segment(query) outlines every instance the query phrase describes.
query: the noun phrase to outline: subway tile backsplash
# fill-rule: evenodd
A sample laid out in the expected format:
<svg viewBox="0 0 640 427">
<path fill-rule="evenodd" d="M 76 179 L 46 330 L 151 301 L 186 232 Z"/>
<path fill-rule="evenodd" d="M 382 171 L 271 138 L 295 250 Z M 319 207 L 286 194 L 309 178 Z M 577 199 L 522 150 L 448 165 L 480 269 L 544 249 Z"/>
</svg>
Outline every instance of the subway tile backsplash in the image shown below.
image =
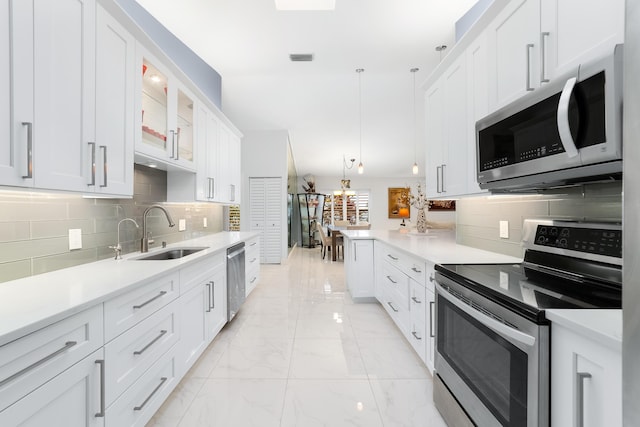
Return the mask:
<svg viewBox="0 0 640 427">
<path fill-rule="evenodd" d="M 456 234 L 458 243 L 483 249 L 519 257 L 523 255 L 523 249 L 521 245 L 523 221 L 528 218 L 548 218 L 574 220 L 622 222 L 622 185 L 619 181 L 614 183 L 594 184 L 546 191 L 541 194 L 529 195 L 482 196 L 459 199 L 456 204 Z M 509 221 L 509 239 L 499 238 L 499 223 L 502 219 Z"/>
<path fill-rule="evenodd" d="M 136 165 L 135 170 L 134 197 L 130 199 L 94 199 L 66 193 L 40 193 L 24 190 L 4 188 L 0 190 L 0 283 L 11 280 L 113 257 L 115 252 L 108 247 L 117 243 L 117 223 L 128 216 L 138 222 L 140 229 L 128 221 L 121 223 L 121 242 L 123 254 L 138 251 L 142 232 L 142 216 L 145 209 L 152 204 L 159 203 L 168 209 L 176 223 L 176 227 L 170 228 L 163 213 L 159 210 L 152 210 L 148 218 L 147 225 L 156 243 L 150 247 L 160 246 L 162 241 L 174 243 L 223 230 L 223 206 L 214 204 L 166 203 L 167 172 Z M 68 229 L 82 229 L 82 249 L 69 251 L 68 244 Z M 179 233 L 177 224 L 179 219 L 186 219 L 186 230 Z M 209 227 L 203 228 L 203 220 L 206 216 Z"/>
</svg>

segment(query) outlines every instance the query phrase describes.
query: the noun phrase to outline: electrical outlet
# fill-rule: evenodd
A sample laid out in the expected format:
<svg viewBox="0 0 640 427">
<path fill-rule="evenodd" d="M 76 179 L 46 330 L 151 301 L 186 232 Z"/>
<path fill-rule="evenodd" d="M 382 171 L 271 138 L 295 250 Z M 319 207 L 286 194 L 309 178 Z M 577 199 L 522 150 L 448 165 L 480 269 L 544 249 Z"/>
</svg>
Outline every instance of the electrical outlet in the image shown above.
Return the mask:
<svg viewBox="0 0 640 427">
<path fill-rule="evenodd" d="M 203 220 L 203 227 L 206 228 L 208 227 L 208 224 L 207 217 L 204 217 Z"/>
<path fill-rule="evenodd" d="M 81 229 L 70 229 L 68 230 L 69 238 L 69 250 L 74 250 L 83 248 L 82 247 L 82 238 Z"/>
<path fill-rule="evenodd" d="M 501 238 L 508 239 L 509 237 L 509 223 L 510 222 L 501 220 L 499 223 L 499 229 L 500 229 L 499 233 L 499 237 Z"/>
<path fill-rule="evenodd" d="M 186 229 L 186 220 L 184 219 L 179 219 L 178 230 L 179 231 L 185 231 Z"/>
</svg>

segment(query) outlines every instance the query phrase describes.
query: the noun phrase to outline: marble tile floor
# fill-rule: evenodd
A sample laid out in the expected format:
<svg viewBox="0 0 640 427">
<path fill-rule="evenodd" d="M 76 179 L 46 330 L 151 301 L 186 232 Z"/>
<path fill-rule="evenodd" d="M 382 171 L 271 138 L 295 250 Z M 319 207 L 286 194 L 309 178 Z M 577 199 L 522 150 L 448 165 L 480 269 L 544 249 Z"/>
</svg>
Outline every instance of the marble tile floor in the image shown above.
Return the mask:
<svg viewBox="0 0 640 427">
<path fill-rule="evenodd" d="M 344 263 L 322 259 L 318 249 L 296 248 L 286 265 L 262 265 L 260 283 L 249 297 L 233 321 L 226 325 L 148 424 L 147 427 L 251 427 L 379 426 L 392 427 L 447 427 L 432 402 L 432 376 L 378 303 L 353 303 L 344 283 Z"/>
</svg>

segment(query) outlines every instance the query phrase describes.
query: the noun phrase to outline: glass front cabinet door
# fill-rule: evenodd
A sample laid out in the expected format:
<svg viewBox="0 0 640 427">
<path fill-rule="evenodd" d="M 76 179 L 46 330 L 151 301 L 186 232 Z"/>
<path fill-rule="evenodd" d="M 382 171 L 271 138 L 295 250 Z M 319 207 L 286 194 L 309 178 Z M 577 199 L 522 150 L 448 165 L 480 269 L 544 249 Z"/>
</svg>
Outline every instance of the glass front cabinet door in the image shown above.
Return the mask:
<svg viewBox="0 0 640 427">
<path fill-rule="evenodd" d="M 166 165 L 177 166 L 184 169 L 195 170 L 194 153 L 194 101 L 195 97 L 188 92 L 173 75 L 148 53 L 142 53 L 142 71 L 140 103 L 141 132 L 136 144 L 136 153 L 147 159 L 149 164 L 157 160 Z"/>
</svg>

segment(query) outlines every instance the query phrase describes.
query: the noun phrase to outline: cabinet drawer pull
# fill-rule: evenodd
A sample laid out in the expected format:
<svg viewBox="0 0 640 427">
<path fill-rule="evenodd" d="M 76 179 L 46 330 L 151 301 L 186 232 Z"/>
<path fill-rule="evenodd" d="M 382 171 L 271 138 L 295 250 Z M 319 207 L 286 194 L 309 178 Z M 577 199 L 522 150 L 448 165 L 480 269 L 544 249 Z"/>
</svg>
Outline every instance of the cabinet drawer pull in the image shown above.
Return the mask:
<svg viewBox="0 0 640 427">
<path fill-rule="evenodd" d="M 391 278 L 392 277 L 388 275 L 386 276 L 388 280 L 394 284 L 397 284 L 397 282 Z"/>
<path fill-rule="evenodd" d="M 100 411 L 93 416 L 96 417 L 105 417 L 105 407 L 106 409 L 105 400 L 105 360 L 96 360 L 95 363 L 100 365 Z"/>
<path fill-rule="evenodd" d="M 414 337 L 415 338 L 418 340 L 422 340 L 422 338 L 418 336 L 416 332 L 414 331 L 413 330 L 412 334 Z"/>
<path fill-rule="evenodd" d="M 159 294 L 152 298 L 139 305 L 135 305 L 134 304 L 133 309 L 138 309 L 142 308 L 155 300 L 161 297 L 167 293 L 167 291 L 161 291 Z"/>
<path fill-rule="evenodd" d="M 576 427 L 584 427 L 584 380 L 592 377 L 591 373 L 585 372 L 576 372 L 576 387 L 577 393 L 576 400 L 577 398 L 576 413 Z"/>
<path fill-rule="evenodd" d="M 256 242 L 254 242 L 250 244 L 250 246 L 254 246 L 258 243 Z"/>
<path fill-rule="evenodd" d="M 258 258 L 254 258 L 250 260 L 250 263 L 254 263 L 257 259 Z"/>
<path fill-rule="evenodd" d="M 133 355 L 139 355 L 143 354 L 146 350 L 164 336 L 167 332 L 167 330 L 161 330 L 159 335 L 150 342 L 144 347 L 140 350 L 136 351 L 134 351 Z"/>
<path fill-rule="evenodd" d="M 423 302 L 419 300 L 418 300 L 415 296 L 411 298 L 415 303 L 420 304 Z"/>
<path fill-rule="evenodd" d="M 430 275 L 429 277 L 429 281 L 432 282 L 435 280 L 433 275 Z"/>
<path fill-rule="evenodd" d="M 140 406 L 137 406 L 132 409 L 135 411 L 139 411 L 143 409 L 148 402 L 162 386 L 166 381 L 169 378 L 165 377 L 162 377 L 160 382 L 147 398 L 146 398 Z"/>
<path fill-rule="evenodd" d="M 422 273 L 422 270 L 417 269 L 416 267 L 412 267 L 411 270 L 417 273 Z"/>
<path fill-rule="evenodd" d="M 398 312 L 398 311 L 393 305 L 391 302 L 387 302 L 387 303 L 391 308 L 394 312 Z"/>
<path fill-rule="evenodd" d="M 103 151 L 103 184 L 100 185 L 100 187 L 107 187 L 108 185 L 108 181 L 107 177 L 108 171 L 107 164 L 108 166 L 107 157 L 107 146 L 103 145 L 100 145 L 100 149 L 104 150 Z"/>
<path fill-rule="evenodd" d="M 33 178 L 33 122 L 22 122 L 22 125 L 27 127 L 27 175 L 22 176 L 23 179 L 28 179 Z"/>
<path fill-rule="evenodd" d="M 211 281 L 211 291 L 210 296 L 211 294 L 210 300 L 211 302 L 210 309 L 215 309 L 215 282 L 213 281 Z"/>
<path fill-rule="evenodd" d="M 433 308 L 434 308 L 435 303 L 434 301 L 430 301 L 430 305 L 429 309 L 430 313 L 430 337 L 433 338 L 435 337 L 434 328 L 434 321 L 435 321 Z"/>
<path fill-rule="evenodd" d="M 63 347 L 35 362 L 14 374 L 5 379 L 0 382 L 0 387 L 1 387 L 28 372 L 69 349 L 78 343 L 75 341 L 67 341 Z"/>
<path fill-rule="evenodd" d="M 257 279 L 256 277 L 253 277 L 250 282 L 251 284 L 255 282 Z"/>
<path fill-rule="evenodd" d="M 395 261 L 399 260 L 398 259 L 398 258 L 391 255 L 392 254 L 387 254 L 388 257 Z"/>
<path fill-rule="evenodd" d="M 94 142 L 87 142 L 89 143 L 87 144 L 91 146 L 91 158 L 90 162 L 91 172 L 91 182 L 87 185 L 90 186 L 95 186 L 96 178 L 96 143 Z"/>
</svg>

